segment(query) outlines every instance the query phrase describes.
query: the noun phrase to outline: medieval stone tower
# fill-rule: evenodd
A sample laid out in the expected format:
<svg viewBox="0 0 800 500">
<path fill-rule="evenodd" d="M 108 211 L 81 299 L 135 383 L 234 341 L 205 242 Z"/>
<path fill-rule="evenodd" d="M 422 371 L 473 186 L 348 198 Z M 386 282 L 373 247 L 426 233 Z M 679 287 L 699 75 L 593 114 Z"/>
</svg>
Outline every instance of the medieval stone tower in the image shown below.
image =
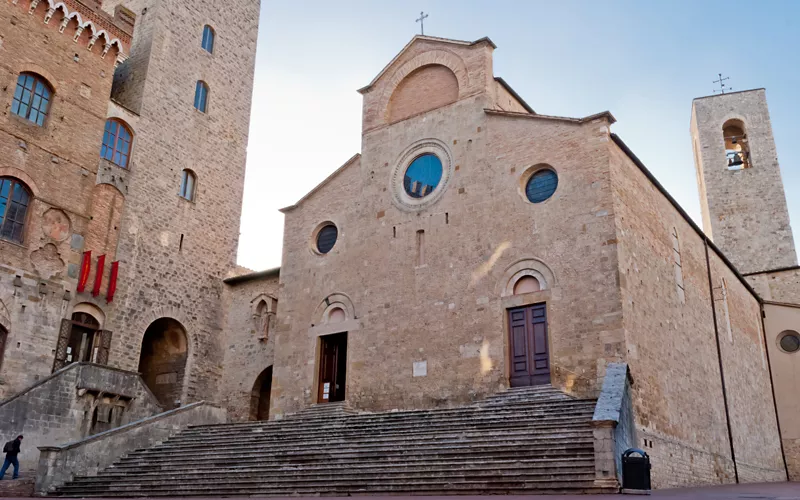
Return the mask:
<svg viewBox="0 0 800 500">
<path fill-rule="evenodd" d="M 780 172 L 764 88 L 699 98 L 693 101 L 691 130 L 700 195 L 704 230 L 744 275 L 795 266 L 797 262 L 783 184 Z"/>
<path fill-rule="evenodd" d="M 141 371 L 145 380 L 165 407 L 173 407 L 197 399 L 213 399 L 221 375 L 224 352 L 221 337 L 224 318 L 222 308 L 223 278 L 235 266 L 245 166 L 259 15 L 259 0 L 229 2 L 206 0 L 107 0 L 102 7 L 111 11 L 121 3 L 136 13 L 139 22 L 130 57 L 116 70 L 111 109 L 121 114 L 137 132 L 127 182 L 126 206 L 121 221 L 117 259 L 121 262 L 117 298 L 107 312 L 107 328 L 114 331 L 109 363 L 121 368 Z"/>
</svg>

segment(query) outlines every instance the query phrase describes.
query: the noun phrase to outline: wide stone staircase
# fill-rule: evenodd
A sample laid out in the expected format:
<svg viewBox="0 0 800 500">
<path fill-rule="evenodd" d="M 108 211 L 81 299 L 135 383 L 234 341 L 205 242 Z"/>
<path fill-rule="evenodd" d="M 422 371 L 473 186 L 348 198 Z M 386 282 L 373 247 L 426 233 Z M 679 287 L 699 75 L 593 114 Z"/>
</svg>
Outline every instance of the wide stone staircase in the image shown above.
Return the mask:
<svg viewBox="0 0 800 500">
<path fill-rule="evenodd" d="M 318 405 L 283 420 L 190 427 L 160 445 L 131 453 L 95 477 L 79 477 L 54 492 L 58 496 L 84 497 L 181 496 L 262 496 L 386 494 L 522 494 L 545 493 L 609 493 L 615 490 L 595 486 L 594 454 L 591 421 L 596 401 L 576 399 L 547 386 L 508 390 L 471 405 L 458 408 L 370 413 L 356 413 L 343 404 Z"/>
</svg>

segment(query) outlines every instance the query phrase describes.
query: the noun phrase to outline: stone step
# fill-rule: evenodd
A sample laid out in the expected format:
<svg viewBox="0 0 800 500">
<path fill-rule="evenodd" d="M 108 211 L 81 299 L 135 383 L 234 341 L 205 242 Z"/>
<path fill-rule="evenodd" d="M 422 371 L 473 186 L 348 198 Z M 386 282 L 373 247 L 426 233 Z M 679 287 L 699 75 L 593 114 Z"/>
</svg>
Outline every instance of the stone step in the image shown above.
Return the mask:
<svg viewBox="0 0 800 500">
<path fill-rule="evenodd" d="M 469 418 L 448 421 L 434 422 L 417 421 L 413 422 L 400 421 L 390 422 L 362 422 L 344 419 L 323 421 L 316 423 L 306 423 L 285 428 L 278 428 L 266 425 L 258 426 L 241 427 L 223 424 L 215 427 L 194 428 L 181 434 L 181 436 L 237 436 L 243 434 L 255 432 L 298 432 L 323 428 L 327 429 L 344 428 L 350 431 L 382 429 L 407 428 L 411 425 L 428 427 L 435 426 L 448 428 L 465 425 L 476 426 L 488 426 L 501 425 L 505 423 L 524 423 L 553 424 L 581 422 L 590 422 L 594 411 L 577 411 L 566 413 L 554 413 L 540 414 L 530 413 L 510 414 L 494 417 L 490 415 L 474 415 Z"/>
<path fill-rule="evenodd" d="M 463 485 L 453 485 L 447 484 L 415 485 L 413 490 L 397 487 L 390 489 L 373 486 L 356 490 L 351 488 L 327 488 L 322 491 L 314 488 L 303 490 L 284 490 L 244 489 L 224 491 L 217 489 L 186 492 L 159 492 L 147 491 L 127 492 L 123 495 L 115 495 L 113 491 L 103 489 L 96 491 L 83 491 L 61 494 L 57 493 L 51 496 L 71 498 L 110 498 L 116 496 L 124 498 L 146 498 L 182 496 L 187 497 L 242 497 L 249 496 L 272 497 L 305 496 L 343 497 L 358 495 L 395 495 L 440 496 L 458 495 L 469 496 L 492 495 L 585 495 L 618 494 L 618 488 L 598 486 L 589 481 L 574 481 L 531 484 L 524 483 L 488 484 L 474 483 Z"/>
<path fill-rule="evenodd" d="M 88 482 L 122 479 L 127 477 L 144 478 L 162 478 L 166 476 L 178 476 L 189 479 L 194 476 L 227 478 L 229 474 L 235 473 L 237 477 L 254 474 L 258 475 L 282 473 L 293 474 L 317 474 L 337 472 L 343 470 L 376 473 L 392 472 L 398 470 L 410 471 L 415 470 L 427 470 L 440 471 L 458 469 L 469 470 L 479 468 L 511 466 L 547 470 L 570 468 L 594 467 L 593 455 L 583 457 L 573 458 L 517 459 L 513 458 L 475 461 L 472 457 L 460 459 L 450 459 L 441 462 L 415 461 L 392 463 L 350 463 L 345 469 L 339 464 L 324 463 L 314 464 L 312 469 L 302 464 L 290 464 L 280 463 L 272 465 L 258 464 L 244 466 L 240 465 L 227 466 L 205 465 L 201 464 L 183 469 L 178 468 L 151 472 L 141 469 L 134 472 L 111 468 L 105 471 L 102 476 L 78 477 L 75 481 Z"/>
<path fill-rule="evenodd" d="M 560 426 L 549 428 L 543 428 L 527 425 L 496 427 L 489 430 L 473 429 L 465 429 L 461 432 L 451 429 L 427 429 L 423 432 L 403 431 L 388 433 L 357 433 L 351 434 L 338 430 L 334 431 L 309 433 L 299 436 L 295 435 L 255 434 L 238 437 L 233 442 L 237 448 L 268 445 L 279 446 L 287 442 L 297 446 L 308 446 L 341 443 L 373 443 L 378 440 L 387 443 L 404 443 L 422 441 L 429 443 L 477 438 L 521 436 L 531 438 L 554 439 L 581 437 L 591 437 L 593 430 L 587 423 L 574 426 Z M 204 450 L 213 448 L 218 444 L 229 447 L 232 443 L 230 438 L 210 437 L 206 438 L 190 437 L 192 438 L 171 439 L 160 445 L 153 446 L 152 450 Z"/>
<path fill-rule="evenodd" d="M 320 465 L 335 464 L 343 469 L 367 463 L 378 463 L 382 465 L 423 463 L 430 465 L 456 463 L 460 461 L 479 460 L 489 461 L 500 460 L 542 460 L 593 459 L 594 451 L 588 447 L 578 448 L 567 448 L 563 449 L 553 449 L 534 455 L 523 455 L 524 450 L 474 450 L 467 453 L 463 450 L 457 449 L 444 452 L 434 452 L 388 455 L 379 452 L 367 454 L 351 454 L 343 453 L 335 456 L 325 453 L 314 454 L 310 452 L 304 455 L 265 456 L 261 454 L 241 458 L 235 462 L 239 467 L 252 467 L 273 464 L 277 466 L 301 466 L 316 467 Z M 169 461 L 143 460 L 125 458 L 105 471 L 110 472 L 116 470 L 128 472 L 172 470 L 177 471 L 198 469 L 198 461 L 190 458 Z M 209 461 L 202 462 L 207 467 L 230 467 L 230 459 L 219 462 Z"/>
<path fill-rule="evenodd" d="M 503 474 L 496 471 L 471 471 L 467 474 L 449 475 L 445 478 L 440 478 L 424 475 L 391 476 L 377 480 L 354 481 L 334 476 L 300 480 L 237 480 L 235 485 L 213 482 L 194 482 L 190 483 L 164 482 L 152 486 L 130 482 L 119 482 L 105 486 L 97 485 L 70 485 L 61 489 L 62 493 L 79 492 L 97 492 L 104 491 L 111 493 L 121 490 L 127 495 L 143 492 L 150 494 L 172 494 L 179 496 L 195 491 L 216 491 L 215 495 L 223 495 L 248 490 L 252 493 L 264 492 L 283 492 L 292 494 L 306 491 L 336 489 L 342 489 L 348 491 L 414 491 L 415 487 L 437 485 L 448 488 L 473 484 L 501 486 L 511 484 L 529 487 L 538 483 L 552 487 L 556 484 L 566 482 L 582 482 L 593 483 L 594 473 L 578 474 L 540 474 L 521 471 L 514 474 Z"/>
<path fill-rule="evenodd" d="M 166 473 L 146 476 L 124 475 L 76 478 L 73 486 L 115 486 L 124 487 L 129 484 L 157 486 L 172 481 L 190 482 L 196 486 L 206 484 L 220 484 L 230 479 L 231 474 L 235 474 L 238 485 L 251 481 L 275 484 L 284 482 L 313 480 L 318 481 L 381 481 L 388 478 L 431 478 L 450 477 L 455 472 L 476 477 L 482 474 L 491 474 L 495 476 L 516 476 L 520 474 L 534 474 L 546 476 L 571 475 L 594 475 L 594 465 L 550 464 L 541 464 L 529 465 L 523 462 L 513 462 L 505 465 L 500 463 L 462 465 L 461 467 L 395 468 L 380 468 L 360 470 L 346 469 L 309 469 L 297 468 L 286 470 L 246 472 L 234 470 L 185 474 Z"/>
<path fill-rule="evenodd" d="M 355 454 L 367 452 L 380 452 L 388 456 L 399 454 L 417 453 L 424 450 L 442 452 L 453 450 L 469 453 L 471 449 L 507 449 L 514 448 L 519 450 L 528 449 L 530 453 L 537 452 L 544 452 L 557 449 L 569 449 L 593 447 L 593 439 L 589 437 L 584 438 L 543 440 L 534 438 L 518 437 L 509 440 L 487 439 L 479 439 L 450 443 L 427 443 L 423 441 L 403 447 L 377 441 L 371 444 L 351 445 L 327 449 L 323 448 L 303 448 L 295 446 L 268 446 L 258 447 L 252 446 L 246 449 L 213 449 L 183 453 L 166 450 L 149 449 L 135 452 L 124 459 L 153 460 L 168 461 L 173 458 L 179 460 L 186 458 L 198 459 L 211 458 L 219 459 L 228 458 L 240 459 L 252 455 L 271 454 L 276 456 L 284 454 L 288 456 L 303 456 L 304 454 L 325 455 Z"/>
<path fill-rule="evenodd" d="M 556 411 L 560 413 L 570 408 L 581 409 L 585 411 L 593 411 L 596 402 L 592 400 L 571 400 L 567 401 L 556 401 L 546 405 L 535 403 L 529 404 L 511 405 L 507 408 L 487 408 L 479 406 L 473 406 L 449 409 L 433 410 L 410 410 L 379 413 L 365 413 L 347 414 L 340 417 L 350 422 L 357 423 L 362 421 L 385 422 L 390 420 L 399 422 L 409 420 L 444 419 L 449 416 L 461 417 L 479 414 L 490 415 L 514 414 L 526 409 L 544 411 Z M 282 420 L 263 422 L 247 422 L 191 426 L 186 432 L 190 432 L 200 429 L 211 429 L 217 427 L 235 428 L 244 427 L 258 427 L 263 426 L 279 428 L 295 425 L 299 420 L 305 423 L 327 422 L 331 417 L 323 415 L 301 418 L 296 415 Z"/>
</svg>

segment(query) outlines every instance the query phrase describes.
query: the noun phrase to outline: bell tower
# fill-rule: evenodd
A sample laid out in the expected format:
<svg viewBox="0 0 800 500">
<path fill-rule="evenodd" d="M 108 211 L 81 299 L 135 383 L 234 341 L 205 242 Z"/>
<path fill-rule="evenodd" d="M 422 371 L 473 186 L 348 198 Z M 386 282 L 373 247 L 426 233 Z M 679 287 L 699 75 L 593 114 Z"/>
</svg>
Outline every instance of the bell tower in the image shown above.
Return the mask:
<svg viewBox="0 0 800 500">
<path fill-rule="evenodd" d="M 795 266 L 797 261 L 786 201 L 764 88 L 697 98 L 692 103 L 691 131 L 704 228 L 705 232 L 743 274 L 753 273 Z"/>
</svg>

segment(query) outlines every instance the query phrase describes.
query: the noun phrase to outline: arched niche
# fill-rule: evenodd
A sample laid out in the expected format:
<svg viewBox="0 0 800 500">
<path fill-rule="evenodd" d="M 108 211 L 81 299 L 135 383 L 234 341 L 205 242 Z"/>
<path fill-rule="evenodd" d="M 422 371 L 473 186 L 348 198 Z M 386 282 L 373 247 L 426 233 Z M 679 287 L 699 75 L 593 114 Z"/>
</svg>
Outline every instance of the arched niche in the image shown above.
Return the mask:
<svg viewBox="0 0 800 500">
<path fill-rule="evenodd" d="M 188 340 L 186 331 L 182 324 L 173 318 L 163 317 L 152 322 L 148 327 L 143 337 L 140 357 L 139 368 L 142 378 L 164 408 L 172 409 L 180 406 L 186 372 L 186 364 L 188 356 Z"/>
<path fill-rule="evenodd" d="M 259 374 L 254 383 L 251 392 L 250 414 L 249 416 L 251 421 L 268 420 L 270 404 L 271 390 L 273 367 L 269 366 Z"/>
</svg>

